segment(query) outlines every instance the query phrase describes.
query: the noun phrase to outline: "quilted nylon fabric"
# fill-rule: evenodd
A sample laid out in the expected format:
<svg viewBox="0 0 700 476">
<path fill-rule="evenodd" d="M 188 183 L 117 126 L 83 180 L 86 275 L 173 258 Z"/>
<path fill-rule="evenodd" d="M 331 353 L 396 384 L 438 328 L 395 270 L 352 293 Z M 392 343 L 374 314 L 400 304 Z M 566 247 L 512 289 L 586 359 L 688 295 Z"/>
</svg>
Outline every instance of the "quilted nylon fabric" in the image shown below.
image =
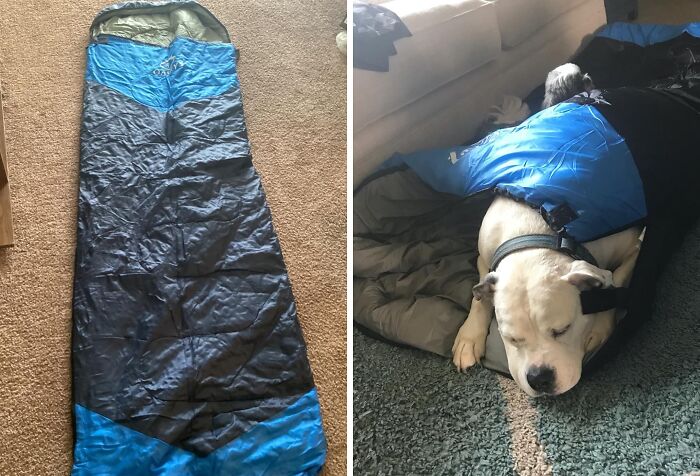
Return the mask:
<svg viewBox="0 0 700 476">
<path fill-rule="evenodd" d="M 397 155 L 384 164 L 388 168 L 406 164 L 435 190 L 466 197 L 487 190 L 492 189 L 524 201 L 533 206 L 551 208 L 565 203 L 576 212 L 577 217 L 565 226 L 565 232 L 580 242 L 588 241 L 637 222 L 646 216 L 645 198 L 641 180 L 632 156 L 624 140 L 594 106 L 569 103 L 562 103 L 538 113 L 516 127 L 496 131 L 472 146 L 419 152 L 405 155 Z M 616 179 L 622 176 L 626 177 L 625 182 Z"/>
<path fill-rule="evenodd" d="M 123 38 L 102 35 L 94 37 L 88 49 L 81 136 L 80 185 L 73 310 L 73 375 L 76 427 L 74 474 L 176 474 L 199 475 L 240 474 L 239 468 L 246 466 L 248 474 L 316 474 L 324 462 L 326 448 L 317 398 L 288 276 L 260 180 L 252 164 L 232 45 L 177 38 L 167 47 L 139 44 Z M 155 6 L 139 2 L 136 7 L 159 13 Z M 204 9 L 188 1 L 189 9 Z"/>
<path fill-rule="evenodd" d="M 623 42 L 633 43 L 639 46 L 648 46 L 668 41 L 678 37 L 685 33 L 694 37 L 700 37 L 700 23 L 692 23 L 677 25 L 645 24 L 641 24 L 623 23 L 617 22 L 605 26 L 596 36 L 603 38 L 607 38 Z"/>
<path fill-rule="evenodd" d="M 97 474 L 114 474 L 134 476 L 144 476 L 160 474 L 187 476 L 210 475 L 264 474 L 270 470 L 274 474 L 315 475 L 325 459 L 325 442 L 315 423 L 320 417 L 316 391 L 311 390 L 279 414 L 257 425 L 253 429 L 234 441 L 204 457 L 199 457 L 190 452 L 179 449 L 118 424 L 79 405 L 75 407 L 78 436 L 76 455 L 77 462 L 71 476 L 93 476 Z M 127 458 L 122 452 L 113 451 L 114 447 L 128 447 L 130 452 Z"/>
<path fill-rule="evenodd" d="M 219 95 L 236 86 L 236 76 L 233 44 L 205 43 L 187 38 L 177 38 L 166 47 L 161 47 L 137 43 L 130 40 L 112 36 L 102 36 L 101 42 L 88 45 L 86 80 L 103 84 L 124 94 L 143 104 L 163 111 L 168 110 L 184 102 Z"/>
</svg>

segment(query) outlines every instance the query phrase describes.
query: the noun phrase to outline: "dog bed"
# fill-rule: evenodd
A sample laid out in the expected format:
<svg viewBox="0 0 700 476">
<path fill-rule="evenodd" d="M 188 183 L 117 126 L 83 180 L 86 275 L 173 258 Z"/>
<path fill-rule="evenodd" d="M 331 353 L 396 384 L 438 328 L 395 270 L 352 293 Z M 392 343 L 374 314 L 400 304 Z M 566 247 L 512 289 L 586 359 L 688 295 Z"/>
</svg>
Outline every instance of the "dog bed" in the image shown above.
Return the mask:
<svg viewBox="0 0 700 476">
<path fill-rule="evenodd" d="M 236 70 L 236 53 L 225 28 L 210 12 L 193 1 L 164 2 L 133 2 L 112 6 L 99 13 L 90 28 L 81 135 L 78 227 L 73 310 L 74 475 L 119 474 L 140 475 L 317 474 L 325 461 L 326 447 L 317 397 L 287 273 L 259 177 L 252 164 Z"/>
<path fill-rule="evenodd" d="M 580 243 L 601 238 L 635 225 L 646 226 L 645 237 L 629 288 L 582 293 L 582 308 L 598 310 L 617 308 L 618 323 L 612 336 L 599 351 L 586 357 L 585 371 L 610 358 L 624 338 L 632 333 L 650 315 L 656 279 L 669 255 L 699 215 L 700 199 L 693 191 L 700 167 L 696 135 L 700 127 L 700 23 L 676 26 L 621 24 L 606 26 L 573 61 L 592 76 L 598 90 L 580 95 L 536 114 L 517 127 L 499 130 L 470 146 L 395 155 L 387 161 L 356 190 L 354 200 L 354 321 L 372 335 L 448 356 L 457 332 L 469 311 L 472 286 L 479 281 L 475 265 L 478 231 L 484 214 L 495 194 L 505 195 L 537 208 L 559 239 L 559 250 L 575 256 Z M 494 370 L 508 374 L 507 357 L 493 319 L 482 364 Z M 543 86 L 526 98 L 532 110 L 537 111 L 543 95 Z"/>
</svg>

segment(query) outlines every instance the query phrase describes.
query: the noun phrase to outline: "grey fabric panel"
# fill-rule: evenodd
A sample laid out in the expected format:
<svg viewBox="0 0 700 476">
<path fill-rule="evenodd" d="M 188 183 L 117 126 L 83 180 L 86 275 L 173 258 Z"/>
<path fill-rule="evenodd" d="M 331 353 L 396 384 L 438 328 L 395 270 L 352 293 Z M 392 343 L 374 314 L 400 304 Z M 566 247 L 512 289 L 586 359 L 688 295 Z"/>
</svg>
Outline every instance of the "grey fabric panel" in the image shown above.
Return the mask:
<svg viewBox="0 0 700 476">
<path fill-rule="evenodd" d="M 239 89 L 217 96 L 184 103 L 165 113 L 139 103 L 103 85 L 87 81 L 85 87 L 83 123 L 81 133 L 80 186 L 73 314 L 73 396 L 75 403 L 133 430 L 202 456 L 223 447 L 258 424 L 280 413 L 314 386 L 289 281 L 260 180 L 252 164 Z"/>
<path fill-rule="evenodd" d="M 91 40 L 101 34 L 110 34 L 166 47 L 177 35 L 189 37 L 204 41 L 229 43 L 230 39 L 227 31 L 207 9 L 195 1 L 185 0 L 175 0 L 168 3 L 163 3 L 143 1 L 130 1 L 109 6 L 102 10 L 96 17 L 91 26 Z"/>
<path fill-rule="evenodd" d="M 466 276 L 449 285 L 454 291 L 461 290 L 465 302 L 456 302 L 450 295 L 440 295 L 437 287 L 433 294 L 421 293 L 421 289 L 426 290 L 439 281 L 448 282 L 453 275 L 449 273 L 431 273 L 423 268 L 417 272 L 408 275 L 388 274 L 378 279 L 356 279 L 354 289 L 354 317 L 356 321 L 388 339 L 445 356 L 449 356 L 454 339 L 459 328 L 466 317 L 471 297 L 471 288 L 476 281 Z"/>
<path fill-rule="evenodd" d="M 485 356 L 481 359 L 481 365 L 489 369 L 505 374 L 509 375 L 508 363 L 504 344 L 499 332 L 495 316 L 491 322 L 488 336 L 487 336 Z"/>
<path fill-rule="evenodd" d="M 437 193 L 428 187 L 409 169 L 388 173 L 371 181 L 356 193 L 354 211 L 354 320 L 387 339 L 449 357 L 456 333 L 468 314 L 471 298 L 471 288 L 479 280 L 475 265 L 479 227 L 484 214 L 492 199 L 490 195 L 473 196 L 466 200 L 446 194 Z"/>
<path fill-rule="evenodd" d="M 451 206 L 462 200 L 451 195 L 436 192 L 428 186 L 414 173 L 408 169 L 388 173 L 373 180 L 357 191 L 354 197 L 353 224 L 353 232 L 355 236 L 374 235 L 388 235 L 402 241 L 411 241 L 412 234 L 425 238 L 445 236 L 438 230 L 431 230 L 422 226 L 427 222 L 438 220 L 440 215 L 444 215 Z"/>
</svg>

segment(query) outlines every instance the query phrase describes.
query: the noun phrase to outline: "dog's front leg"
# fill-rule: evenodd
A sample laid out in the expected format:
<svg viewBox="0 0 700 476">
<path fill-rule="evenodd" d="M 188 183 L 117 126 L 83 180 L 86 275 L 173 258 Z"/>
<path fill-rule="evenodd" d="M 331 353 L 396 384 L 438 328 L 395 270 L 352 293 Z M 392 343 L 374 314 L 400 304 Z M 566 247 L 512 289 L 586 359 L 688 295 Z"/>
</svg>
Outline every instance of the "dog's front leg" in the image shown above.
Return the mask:
<svg viewBox="0 0 700 476">
<path fill-rule="evenodd" d="M 632 276 L 640 250 L 641 243 L 637 243 L 634 247 L 626 256 L 621 264 L 613 272 L 613 282 L 615 286 L 621 287 L 628 286 Z"/>
<path fill-rule="evenodd" d="M 615 310 L 610 310 L 598 314 L 592 317 L 594 320 L 589 336 L 586 342 L 584 351 L 587 353 L 599 348 L 609 337 L 612 333 L 615 323 Z M 618 267 L 612 273 L 613 284 L 617 287 L 621 287 L 628 286 L 634 269 L 639 252 L 639 244 L 637 244 L 629 253 Z"/>
<path fill-rule="evenodd" d="M 492 318 L 493 306 L 491 299 L 478 299 L 475 297 L 472 299 L 470 311 L 467 318 L 459 330 L 452 349 L 453 359 L 454 364 L 460 372 L 465 370 L 471 367 L 481 360 L 485 352 L 486 339 Z M 480 255 L 476 263 L 477 265 L 482 283 L 484 281 L 488 272 L 488 266 L 484 261 Z"/>
<path fill-rule="evenodd" d="M 615 324 L 615 310 L 609 310 L 592 315 L 590 318 L 593 319 L 593 324 L 590 332 L 585 342 L 584 352 L 587 353 L 599 348 L 611 335 Z"/>
</svg>

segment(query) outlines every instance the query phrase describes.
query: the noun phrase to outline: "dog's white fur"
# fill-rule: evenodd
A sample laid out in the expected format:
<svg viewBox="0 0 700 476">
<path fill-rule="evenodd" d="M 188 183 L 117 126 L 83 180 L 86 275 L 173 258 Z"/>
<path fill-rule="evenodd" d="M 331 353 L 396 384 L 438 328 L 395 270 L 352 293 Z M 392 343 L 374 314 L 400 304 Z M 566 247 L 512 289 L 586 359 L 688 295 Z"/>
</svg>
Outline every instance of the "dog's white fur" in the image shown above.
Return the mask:
<svg viewBox="0 0 700 476">
<path fill-rule="evenodd" d="M 500 333 L 506 349 L 510 373 L 521 388 L 532 397 L 542 394 L 530 386 L 526 376 L 529 369 L 544 366 L 554 370 L 554 386 L 550 394 L 560 394 L 570 389 L 580 380 L 583 357 L 604 343 L 614 329 L 614 310 L 592 315 L 582 315 L 579 291 L 593 287 L 627 286 L 639 251 L 640 229 L 632 228 L 604 238 L 584 244 L 601 267 L 596 267 L 584 261 L 577 261 L 557 251 L 545 249 L 531 249 L 514 252 L 503 259 L 495 272 L 489 273 L 488 268 L 496 249 L 506 240 L 528 234 L 554 234 L 537 211 L 526 205 L 504 197 L 497 197 L 490 206 L 481 225 L 478 243 L 479 252 L 478 265 L 481 281 L 474 289 L 474 297 L 468 317 L 458 332 L 452 351 L 454 364 L 462 371 L 476 364 L 484 354 L 486 339 L 494 308 Z M 567 332 L 557 337 L 551 333 L 568 328 Z"/>
</svg>

